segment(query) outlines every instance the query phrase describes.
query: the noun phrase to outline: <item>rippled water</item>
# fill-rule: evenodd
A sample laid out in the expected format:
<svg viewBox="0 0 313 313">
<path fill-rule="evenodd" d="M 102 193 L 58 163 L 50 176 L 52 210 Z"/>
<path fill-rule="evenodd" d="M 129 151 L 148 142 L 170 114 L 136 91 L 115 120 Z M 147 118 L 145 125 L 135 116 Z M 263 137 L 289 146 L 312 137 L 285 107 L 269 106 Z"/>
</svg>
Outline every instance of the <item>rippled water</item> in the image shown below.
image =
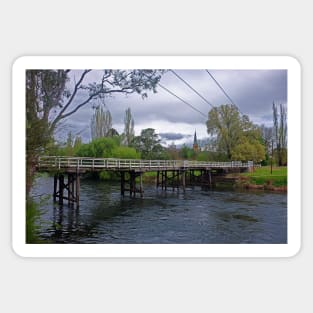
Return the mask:
<svg viewBox="0 0 313 313">
<path fill-rule="evenodd" d="M 287 195 L 261 192 L 241 192 L 230 190 L 202 190 L 198 187 L 188 189 L 184 192 L 170 189 L 166 192 L 157 189 L 152 185 L 144 186 L 144 197 L 131 198 L 126 195 L 123 199 L 120 195 L 119 183 L 110 184 L 103 181 L 81 180 L 81 198 L 79 210 L 70 208 L 65 204 L 62 209 L 58 205 L 54 205 L 51 196 L 42 206 L 41 237 L 48 242 L 63 243 L 287 243 Z M 51 194 L 53 189 L 53 179 L 49 177 L 40 177 L 37 181 L 33 191 L 34 195 Z"/>
</svg>

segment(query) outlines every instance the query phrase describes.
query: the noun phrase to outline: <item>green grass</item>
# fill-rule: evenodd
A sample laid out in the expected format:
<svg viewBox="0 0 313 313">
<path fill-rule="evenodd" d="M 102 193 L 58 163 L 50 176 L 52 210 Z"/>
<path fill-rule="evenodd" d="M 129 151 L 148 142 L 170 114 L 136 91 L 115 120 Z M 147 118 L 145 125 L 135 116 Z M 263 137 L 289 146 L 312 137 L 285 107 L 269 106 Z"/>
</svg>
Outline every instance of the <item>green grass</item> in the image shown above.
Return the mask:
<svg viewBox="0 0 313 313">
<path fill-rule="evenodd" d="M 272 175 L 271 172 L 270 166 L 262 166 L 264 167 L 256 168 L 255 167 L 255 171 L 250 173 L 244 173 L 248 176 L 287 176 L 287 167 L 273 167 Z"/>
<path fill-rule="evenodd" d="M 249 182 L 253 184 L 260 185 L 273 184 L 271 185 L 279 187 L 283 186 L 287 186 L 287 167 L 273 167 L 272 175 L 271 172 L 270 166 L 265 166 L 260 168 L 256 168 L 254 172 L 247 173 L 243 173 L 242 176 L 250 177 L 249 178 Z"/>
<path fill-rule="evenodd" d="M 39 224 L 40 219 L 41 215 L 40 212 L 39 205 L 32 200 L 34 199 L 28 199 L 26 202 L 26 243 L 37 243 L 39 239 L 38 238 L 38 234 L 40 229 Z"/>
</svg>

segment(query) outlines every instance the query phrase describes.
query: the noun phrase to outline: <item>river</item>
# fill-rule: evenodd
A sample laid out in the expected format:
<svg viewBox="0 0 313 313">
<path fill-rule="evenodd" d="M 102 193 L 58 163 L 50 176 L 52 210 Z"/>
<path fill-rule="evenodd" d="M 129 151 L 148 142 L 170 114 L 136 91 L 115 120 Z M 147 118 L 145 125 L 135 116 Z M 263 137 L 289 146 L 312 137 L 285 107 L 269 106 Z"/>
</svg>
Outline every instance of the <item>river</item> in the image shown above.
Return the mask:
<svg viewBox="0 0 313 313">
<path fill-rule="evenodd" d="M 187 188 L 186 192 L 169 189 L 167 191 L 157 190 L 154 185 L 144 185 L 144 198 L 120 197 L 120 184 L 87 179 L 81 180 L 81 199 L 79 209 L 70 208 L 66 205 L 61 208 L 53 203 L 51 195 L 53 189 L 53 177 L 39 177 L 36 181 L 32 192 L 34 196 L 43 195 L 51 196 L 41 202 L 40 238 L 43 242 L 52 243 L 107 243 L 176 244 L 204 244 L 225 243 L 229 244 L 248 243 L 287 243 L 287 194 L 258 191 L 212 190 L 203 190 L 199 187 Z"/>
</svg>

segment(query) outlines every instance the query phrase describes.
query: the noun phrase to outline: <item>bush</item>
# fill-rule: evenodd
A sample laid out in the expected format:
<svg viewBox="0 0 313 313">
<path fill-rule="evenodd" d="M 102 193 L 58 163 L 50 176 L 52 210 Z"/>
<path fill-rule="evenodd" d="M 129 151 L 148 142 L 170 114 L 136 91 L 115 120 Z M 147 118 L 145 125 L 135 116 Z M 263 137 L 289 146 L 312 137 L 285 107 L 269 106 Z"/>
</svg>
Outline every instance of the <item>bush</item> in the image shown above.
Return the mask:
<svg viewBox="0 0 313 313">
<path fill-rule="evenodd" d="M 125 159 L 140 159 L 140 153 L 136 151 L 136 149 L 130 147 L 122 146 L 117 146 L 119 147 L 114 147 L 112 151 L 112 157 L 116 158 Z"/>
</svg>

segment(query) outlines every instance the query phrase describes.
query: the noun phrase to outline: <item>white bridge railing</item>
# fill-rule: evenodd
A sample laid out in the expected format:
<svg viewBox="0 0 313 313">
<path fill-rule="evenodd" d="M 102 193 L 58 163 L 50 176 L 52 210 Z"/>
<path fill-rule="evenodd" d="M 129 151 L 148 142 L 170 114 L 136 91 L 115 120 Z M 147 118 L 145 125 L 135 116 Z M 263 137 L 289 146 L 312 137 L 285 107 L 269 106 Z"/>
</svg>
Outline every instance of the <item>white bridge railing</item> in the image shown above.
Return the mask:
<svg viewBox="0 0 313 313">
<path fill-rule="evenodd" d="M 185 168 L 183 169 L 202 168 L 246 168 L 253 167 L 253 162 L 249 161 L 245 163 L 239 161 L 225 162 L 207 162 L 183 160 L 150 160 L 128 159 L 104 158 L 73 157 L 46 156 L 39 157 L 39 169 L 67 169 L 71 168 L 91 170 L 104 169 L 113 170 L 122 169 L 144 169 L 148 170 L 159 169 L 178 169 Z"/>
</svg>

